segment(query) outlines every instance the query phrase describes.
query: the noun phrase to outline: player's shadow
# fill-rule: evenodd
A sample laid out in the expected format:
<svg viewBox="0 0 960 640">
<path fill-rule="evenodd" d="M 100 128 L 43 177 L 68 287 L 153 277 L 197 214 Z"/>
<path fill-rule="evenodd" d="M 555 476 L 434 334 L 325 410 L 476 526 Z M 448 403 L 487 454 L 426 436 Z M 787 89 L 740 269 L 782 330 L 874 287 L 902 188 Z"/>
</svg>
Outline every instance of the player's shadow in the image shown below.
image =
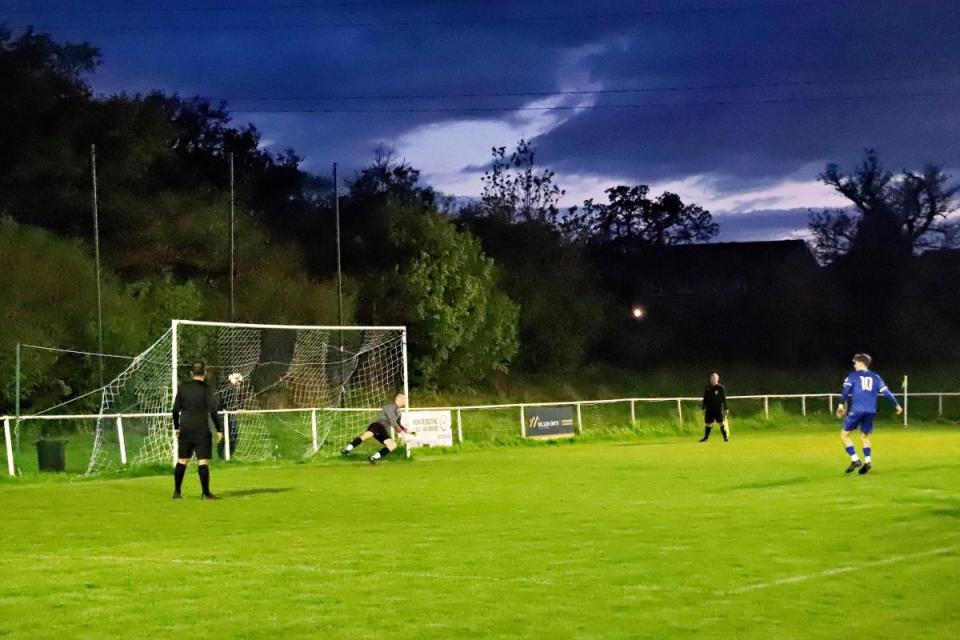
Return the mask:
<svg viewBox="0 0 960 640">
<path fill-rule="evenodd" d="M 717 489 L 715 492 L 721 492 L 741 490 L 763 489 L 809 483 L 811 479 L 805 476 L 794 477 L 775 479 L 765 479 Z"/>
<path fill-rule="evenodd" d="M 260 488 L 253 488 L 233 490 L 228 490 L 219 492 L 222 497 L 245 497 L 263 494 L 275 494 L 289 492 L 295 489 L 292 487 L 262 487 Z"/>
<path fill-rule="evenodd" d="M 662 446 L 666 446 L 675 443 L 671 442 L 629 442 L 625 443 L 612 443 L 612 447 L 635 447 Z"/>
</svg>

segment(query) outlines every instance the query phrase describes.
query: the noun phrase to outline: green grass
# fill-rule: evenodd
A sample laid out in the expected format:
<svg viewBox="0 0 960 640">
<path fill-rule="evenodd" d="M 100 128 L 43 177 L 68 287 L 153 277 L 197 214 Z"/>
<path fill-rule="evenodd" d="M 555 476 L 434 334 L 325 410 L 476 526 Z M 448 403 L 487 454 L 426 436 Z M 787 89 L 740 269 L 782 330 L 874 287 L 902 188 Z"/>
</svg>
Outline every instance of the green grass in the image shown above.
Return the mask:
<svg viewBox="0 0 960 640">
<path fill-rule="evenodd" d="M 765 431 L 737 429 L 731 442 L 700 443 L 668 433 L 549 446 L 467 448 L 454 456 L 422 451 L 410 462 L 394 460 L 374 468 L 355 460 L 215 467 L 212 480 L 224 501 L 200 502 L 193 467 L 186 478 L 186 500 L 171 502 L 168 476 L 52 483 L 0 482 L 0 637 L 119 637 L 352 638 L 950 638 L 960 633 L 956 582 L 960 561 L 960 431 L 944 427 L 905 430 L 883 423 L 874 439 L 876 469 L 866 477 L 843 475 L 846 462 L 834 428 L 807 427 Z"/>
</svg>

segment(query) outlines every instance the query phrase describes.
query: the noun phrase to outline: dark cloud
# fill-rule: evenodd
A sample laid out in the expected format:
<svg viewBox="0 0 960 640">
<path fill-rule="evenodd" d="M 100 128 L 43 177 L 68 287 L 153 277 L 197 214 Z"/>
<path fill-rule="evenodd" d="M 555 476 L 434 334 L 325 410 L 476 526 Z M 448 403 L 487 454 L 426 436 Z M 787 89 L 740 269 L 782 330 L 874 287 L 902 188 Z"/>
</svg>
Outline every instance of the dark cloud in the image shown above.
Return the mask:
<svg viewBox="0 0 960 640">
<path fill-rule="evenodd" d="M 124 0 L 91 0 L 81 6 L 63 1 L 9 0 L 0 18 L 12 27 L 52 25 L 55 38 L 90 41 L 103 49 L 104 63 L 92 80 L 100 93 L 164 91 L 229 98 L 238 123 L 254 122 L 276 149 L 292 147 L 306 158 L 309 170 L 324 171 L 337 159 L 347 172 L 369 161 L 378 142 L 394 140 L 418 127 L 471 117 L 514 120 L 509 113 L 404 112 L 400 113 L 267 114 L 250 111 L 302 109 L 375 110 L 521 107 L 536 98 L 519 96 L 479 97 L 475 94 L 566 89 L 585 85 L 607 89 L 670 89 L 665 91 L 605 94 L 596 98 L 598 108 L 577 113 L 538 139 L 538 160 L 568 174 L 612 176 L 647 183 L 709 174 L 712 188 L 722 195 L 768 187 L 788 178 L 810 180 L 827 159 L 853 165 L 866 147 L 875 147 L 894 169 L 930 161 L 960 168 L 960 126 L 954 106 L 960 96 L 959 43 L 960 3 L 887 0 L 808 2 L 721 0 L 580 1 L 576 0 L 425 0 L 421 2 L 320 0 L 278 5 L 308 8 L 237 10 L 246 0 L 152 4 L 158 11 L 132 12 Z M 373 96 L 474 95 L 412 100 L 369 99 Z M 277 102 L 277 98 L 335 96 L 337 100 Z M 450 171 L 482 163 L 486 158 L 466 157 Z M 190 7 L 233 7 L 228 11 L 186 11 Z M 514 144 L 515 140 L 488 140 L 486 146 Z M 758 231 L 759 223 L 730 219 Z M 774 204 L 757 200 L 752 208 Z"/>
<path fill-rule="evenodd" d="M 600 104 L 611 108 L 586 112 L 539 139 L 542 154 L 561 169 L 634 175 L 638 181 L 673 179 L 693 174 L 718 174 L 717 188 L 728 191 L 766 186 L 812 163 L 834 160 L 847 164 L 856 161 L 865 147 L 875 147 L 894 165 L 910 166 L 928 160 L 953 166 L 960 163 L 960 128 L 950 114 L 960 92 L 960 75 L 948 62 L 960 57 L 960 42 L 951 26 L 960 22 L 960 6 L 943 3 L 876 3 L 873 11 L 862 12 L 864 3 L 853 3 L 845 9 L 801 11 L 782 21 L 759 13 L 697 29 L 677 24 L 633 31 L 628 48 L 608 50 L 591 60 L 595 79 L 607 86 L 659 87 L 738 86 L 746 88 L 662 92 L 629 96 L 604 96 Z M 648 103 L 649 107 L 619 110 L 616 105 Z M 781 82 L 780 87 L 745 87 Z M 874 82 L 860 81 L 871 78 L 899 78 Z M 944 93 L 949 95 L 918 97 L 927 93 Z"/>
</svg>

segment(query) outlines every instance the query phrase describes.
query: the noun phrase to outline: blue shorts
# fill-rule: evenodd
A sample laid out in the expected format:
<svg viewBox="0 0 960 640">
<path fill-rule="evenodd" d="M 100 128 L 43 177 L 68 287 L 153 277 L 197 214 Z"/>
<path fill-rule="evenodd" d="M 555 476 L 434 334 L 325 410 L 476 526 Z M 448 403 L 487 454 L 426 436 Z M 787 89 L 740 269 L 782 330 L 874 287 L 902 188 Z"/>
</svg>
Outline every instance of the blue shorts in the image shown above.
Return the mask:
<svg viewBox="0 0 960 640">
<path fill-rule="evenodd" d="M 876 414 L 867 412 L 853 412 L 846 417 L 843 424 L 843 430 L 848 432 L 859 428 L 864 435 L 870 434 L 873 429 L 873 421 Z"/>
</svg>

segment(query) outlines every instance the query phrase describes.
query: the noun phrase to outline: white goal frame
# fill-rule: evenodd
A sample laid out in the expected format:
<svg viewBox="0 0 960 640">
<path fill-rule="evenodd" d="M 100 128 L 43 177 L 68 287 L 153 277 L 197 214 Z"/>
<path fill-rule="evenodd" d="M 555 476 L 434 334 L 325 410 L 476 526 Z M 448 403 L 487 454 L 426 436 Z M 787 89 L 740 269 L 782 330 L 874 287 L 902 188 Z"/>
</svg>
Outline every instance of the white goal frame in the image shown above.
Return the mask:
<svg viewBox="0 0 960 640">
<path fill-rule="evenodd" d="M 179 382 L 178 377 L 179 361 L 178 357 L 179 331 L 180 326 L 191 326 L 277 330 L 294 330 L 362 331 L 400 331 L 403 374 L 403 393 L 408 399 L 409 408 L 409 381 L 407 331 L 406 326 L 372 325 L 295 325 L 226 322 L 173 319 L 171 323 L 171 410 L 178 391 Z M 175 431 L 171 427 L 171 444 L 172 464 L 176 466 L 178 458 L 178 445 Z M 226 448 L 225 446 L 226 458 L 229 462 L 229 429 L 225 427 Z"/>
</svg>

